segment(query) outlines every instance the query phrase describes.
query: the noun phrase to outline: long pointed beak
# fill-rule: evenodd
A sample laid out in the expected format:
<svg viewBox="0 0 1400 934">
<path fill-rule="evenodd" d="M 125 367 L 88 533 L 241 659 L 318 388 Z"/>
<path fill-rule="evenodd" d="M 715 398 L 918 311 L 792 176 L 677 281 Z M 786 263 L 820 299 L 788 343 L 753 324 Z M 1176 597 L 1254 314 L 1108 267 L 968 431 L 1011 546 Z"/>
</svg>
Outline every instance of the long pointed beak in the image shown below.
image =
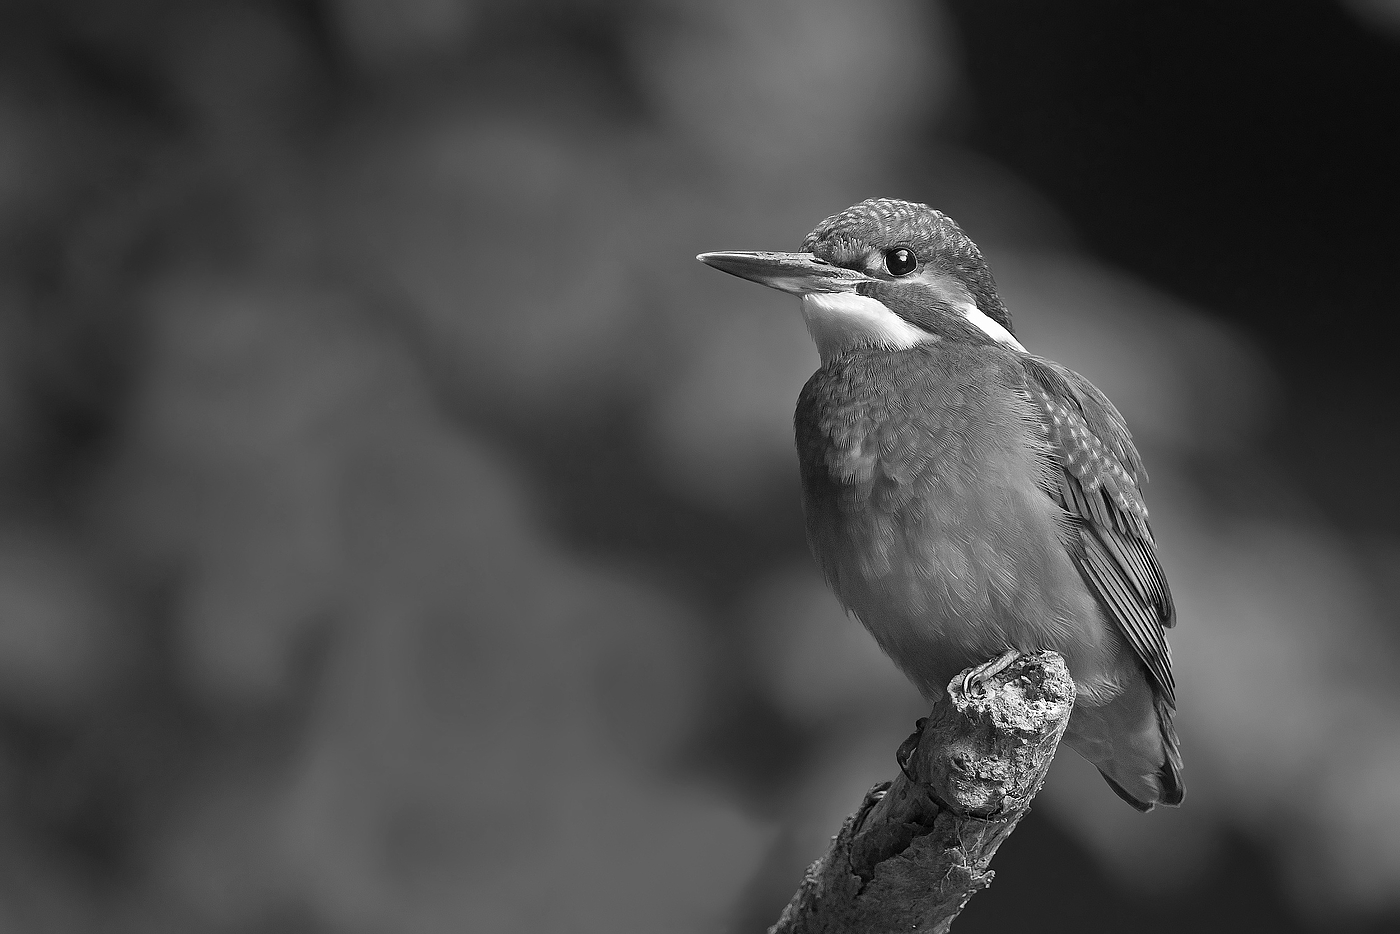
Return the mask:
<svg viewBox="0 0 1400 934">
<path fill-rule="evenodd" d="M 773 288 L 798 295 L 826 292 L 853 292 L 859 283 L 869 278 L 862 273 L 820 261 L 812 253 L 793 253 L 728 251 L 698 254 L 698 260 L 721 271 Z"/>
</svg>

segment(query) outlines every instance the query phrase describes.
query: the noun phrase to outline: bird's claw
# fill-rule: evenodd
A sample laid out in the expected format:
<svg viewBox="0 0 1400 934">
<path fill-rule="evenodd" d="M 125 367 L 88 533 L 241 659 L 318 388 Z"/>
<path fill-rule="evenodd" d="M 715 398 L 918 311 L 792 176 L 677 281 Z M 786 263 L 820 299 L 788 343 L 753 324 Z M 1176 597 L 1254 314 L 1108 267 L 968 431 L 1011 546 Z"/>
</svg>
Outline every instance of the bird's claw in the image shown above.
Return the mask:
<svg viewBox="0 0 1400 934">
<path fill-rule="evenodd" d="M 999 657 L 970 669 L 964 676 L 962 686 L 964 695 L 971 696 L 981 696 L 981 691 L 974 695 L 973 686 L 981 687 L 1020 658 L 1022 653 L 1016 649 L 1012 648 L 1007 650 Z"/>
</svg>

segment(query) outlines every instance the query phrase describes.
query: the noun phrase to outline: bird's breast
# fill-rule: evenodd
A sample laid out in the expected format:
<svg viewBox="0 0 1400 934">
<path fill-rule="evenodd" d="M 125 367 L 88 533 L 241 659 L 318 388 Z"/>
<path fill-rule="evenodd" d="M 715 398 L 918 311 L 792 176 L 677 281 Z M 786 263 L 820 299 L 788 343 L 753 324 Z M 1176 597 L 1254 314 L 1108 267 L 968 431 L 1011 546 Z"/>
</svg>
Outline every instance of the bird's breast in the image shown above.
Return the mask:
<svg viewBox="0 0 1400 934">
<path fill-rule="evenodd" d="M 936 696 L 953 673 L 1010 647 L 1091 650 L 1102 635 L 1096 608 L 1065 549 L 1063 514 L 1043 490 L 1049 462 L 1044 429 L 1019 385 L 1013 356 L 941 341 L 901 351 L 846 354 L 828 363 L 808 382 L 799 401 L 796 422 L 809 540 L 826 576 L 843 603 L 860 617 L 882 646 L 928 696 Z"/>
</svg>

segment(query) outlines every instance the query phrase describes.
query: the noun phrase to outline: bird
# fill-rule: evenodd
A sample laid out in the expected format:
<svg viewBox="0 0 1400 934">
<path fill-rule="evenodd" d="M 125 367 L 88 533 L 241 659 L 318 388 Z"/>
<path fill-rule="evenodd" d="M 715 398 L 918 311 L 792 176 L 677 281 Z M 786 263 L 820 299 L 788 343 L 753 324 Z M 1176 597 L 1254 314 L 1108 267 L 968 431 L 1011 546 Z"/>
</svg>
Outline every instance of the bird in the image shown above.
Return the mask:
<svg viewBox="0 0 1400 934">
<path fill-rule="evenodd" d="M 825 219 L 805 239 L 799 252 L 733 251 L 701 253 L 696 259 L 719 270 L 796 296 L 821 364 L 800 392 L 794 420 L 807 538 L 828 585 L 929 703 L 936 702 L 957 673 L 973 668 L 965 687 L 974 688 L 1024 654 L 1052 649 L 1063 657 L 1078 691 L 1064 741 L 1097 768 L 1115 793 L 1141 812 L 1183 801 L 1182 762 L 1175 728 L 1176 690 L 1166 632 L 1177 616 L 1142 496 L 1147 474 L 1122 414 L 1088 379 L 1023 347 L 979 248 L 950 217 L 922 203 L 870 198 Z"/>
</svg>

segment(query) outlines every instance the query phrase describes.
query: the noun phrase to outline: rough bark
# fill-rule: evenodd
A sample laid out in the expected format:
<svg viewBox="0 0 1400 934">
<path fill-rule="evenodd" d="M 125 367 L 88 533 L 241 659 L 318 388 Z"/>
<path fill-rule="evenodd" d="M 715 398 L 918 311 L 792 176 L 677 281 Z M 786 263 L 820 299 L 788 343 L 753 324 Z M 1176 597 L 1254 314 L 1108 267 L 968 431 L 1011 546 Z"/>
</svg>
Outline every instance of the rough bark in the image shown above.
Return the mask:
<svg viewBox="0 0 1400 934">
<path fill-rule="evenodd" d="M 920 727 L 918 745 L 906 769 L 918 782 L 903 774 L 872 789 L 834 839 L 826 855 L 812 864 L 797 892 L 768 934 L 879 934 L 883 932 L 945 932 L 972 895 L 989 885 L 993 874 L 987 867 L 1000 844 L 1011 834 L 1041 786 L 1069 718 L 1076 690 L 1061 658 L 1052 651 L 1024 656 L 969 695 L 962 690 L 963 674 L 956 677 Z"/>
</svg>

